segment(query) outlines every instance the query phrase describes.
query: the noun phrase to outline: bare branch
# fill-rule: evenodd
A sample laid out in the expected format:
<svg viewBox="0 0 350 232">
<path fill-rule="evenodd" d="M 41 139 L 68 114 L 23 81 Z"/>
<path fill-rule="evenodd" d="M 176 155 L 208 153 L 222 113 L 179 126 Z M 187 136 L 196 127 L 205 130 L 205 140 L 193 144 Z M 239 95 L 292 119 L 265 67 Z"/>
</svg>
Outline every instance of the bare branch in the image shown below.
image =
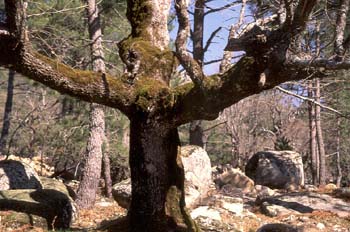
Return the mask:
<svg viewBox="0 0 350 232">
<path fill-rule="evenodd" d="M 177 36 L 175 44 L 176 48 L 176 55 L 180 61 L 181 64 L 184 68 L 190 77 L 192 81 L 196 87 L 201 87 L 204 78 L 204 74 L 201 67 L 190 55 L 187 51 L 187 43 L 190 26 L 188 14 L 187 9 L 189 3 L 185 0 L 176 0 L 175 7 L 179 23 L 179 27 Z"/>
<path fill-rule="evenodd" d="M 208 40 L 207 41 L 205 46 L 203 50 L 204 53 L 207 52 L 208 49 L 212 42 L 212 41 L 220 30 L 222 29 L 222 27 L 218 27 L 217 29 L 212 32 Z"/>
<path fill-rule="evenodd" d="M 242 6 L 240 12 L 240 14 L 238 22 L 234 25 L 231 26 L 228 38 L 228 44 L 230 40 L 235 38 L 239 29 L 243 23 L 245 12 L 246 4 L 246 0 L 243 0 L 242 2 Z M 233 55 L 231 51 L 224 51 L 224 53 L 222 61 L 220 65 L 220 73 L 222 73 L 228 69 L 231 63 L 232 58 L 232 54 Z"/>
<path fill-rule="evenodd" d="M 313 104 L 320 106 L 322 108 L 337 114 L 342 116 L 346 116 L 345 115 L 337 110 L 334 109 L 330 107 L 326 106 L 319 102 L 314 99 L 306 97 L 300 95 L 287 90 L 279 86 L 277 86 L 274 88 L 284 93 L 297 98 L 301 99 L 305 101 L 311 102 Z"/>
<path fill-rule="evenodd" d="M 266 33 L 262 28 L 263 25 L 273 21 L 277 19 L 279 15 L 275 14 L 268 17 L 259 19 L 252 23 L 247 24 L 237 36 L 230 39 L 225 49 L 227 51 L 243 51 L 251 48 L 251 44 L 253 40 L 258 41 L 266 37 Z M 260 41 L 263 42 L 265 41 Z"/>
<path fill-rule="evenodd" d="M 210 9 L 204 14 L 206 15 L 217 12 L 228 9 L 237 5 L 241 3 L 241 1 L 237 1 L 230 3 L 218 8 L 213 8 L 206 6 L 206 8 Z"/>
<path fill-rule="evenodd" d="M 294 11 L 294 15 L 293 19 L 290 24 L 285 24 L 286 29 L 287 31 L 291 31 L 293 35 L 295 35 L 304 30 L 305 27 L 311 13 L 314 7 L 317 3 L 319 1 L 315 0 L 300 0 L 298 5 L 297 6 Z"/>
</svg>

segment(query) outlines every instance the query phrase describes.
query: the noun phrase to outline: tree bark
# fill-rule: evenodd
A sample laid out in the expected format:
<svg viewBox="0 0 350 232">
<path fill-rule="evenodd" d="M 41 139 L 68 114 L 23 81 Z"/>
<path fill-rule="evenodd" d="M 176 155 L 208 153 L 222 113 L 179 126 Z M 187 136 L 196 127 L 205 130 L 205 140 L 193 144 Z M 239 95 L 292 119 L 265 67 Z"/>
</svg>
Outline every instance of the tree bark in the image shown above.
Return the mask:
<svg viewBox="0 0 350 232">
<path fill-rule="evenodd" d="M 80 209 L 87 209 L 93 207 L 96 199 L 96 194 L 101 174 L 102 156 L 102 147 L 105 136 L 105 123 L 103 106 L 93 103 L 90 105 L 90 124 L 89 129 L 90 131 L 87 145 L 83 176 L 77 193 L 76 203 Z M 98 9 L 95 0 L 87 0 L 88 5 L 87 9 L 89 34 L 91 41 L 91 47 L 92 69 L 97 72 L 105 73 L 104 55 L 102 45 L 102 34 Z M 109 159 L 105 159 L 105 161 L 109 161 Z M 107 154 L 103 155 L 107 157 Z M 109 167 L 109 164 L 105 165 Z"/>
<path fill-rule="evenodd" d="M 197 0 L 195 2 L 194 21 L 194 25 L 192 38 L 193 44 L 193 56 L 194 60 L 198 62 L 201 67 L 203 66 L 204 56 L 204 49 L 203 45 L 204 33 L 204 17 L 205 19 L 204 10 L 204 6 L 205 0 Z M 201 120 L 195 120 L 190 123 L 189 136 L 189 145 L 196 145 L 204 148 L 204 134 Z"/>
<path fill-rule="evenodd" d="M 102 164 L 103 170 L 103 175 L 105 182 L 105 193 L 108 198 L 112 198 L 112 182 L 110 170 L 110 160 L 109 156 L 110 156 L 109 142 L 107 136 L 105 136 L 104 141 L 105 146 L 104 147 Z"/>
<path fill-rule="evenodd" d="M 189 134 L 189 144 L 192 145 L 196 145 L 202 147 L 204 147 L 204 134 L 202 126 L 202 121 L 200 120 L 195 120 L 190 123 Z"/>
<path fill-rule="evenodd" d="M 337 174 L 336 181 L 336 185 L 338 188 L 341 187 L 342 173 L 341 163 L 340 154 L 340 148 L 341 130 L 341 119 L 339 116 L 337 119 L 337 132 L 336 145 L 337 149 L 336 154 Z"/>
<path fill-rule="evenodd" d="M 15 73 L 14 71 L 10 69 L 8 75 L 7 95 L 6 100 L 4 112 L 3 123 L 0 140 L 0 156 L 2 155 L 6 155 L 6 150 L 7 140 L 10 128 L 11 122 L 11 117 L 13 101 L 14 80 Z"/>
<path fill-rule="evenodd" d="M 341 61 L 343 58 L 345 52 L 344 43 L 344 37 L 346 25 L 347 17 L 347 13 L 349 10 L 350 0 L 341 0 L 339 6 L 337 14 L 336 27 L 334 47 L 334 51 L 336 56 L 337 61 Z"/>
<path fill-rule="evenodd" d="M 189 231 L 199 231 L 193 222 L 185 208 L 184 195 L 184 172 L 179 153 L 179 139 L 177 129 L 160 122 L 145 118 L 136 117 L 131 119 L 130 140 L 130 162 L 132 186 L 132 199 L 128 215 L 130 219 L 131 231 L 140 232 Z"/>
<path fill-rule="evenodd" d="M 311 169 L 312 177 L 314 186 L 315 185 L 317 185 L 319 181 L 319 177 L 317 157 L 317 148 L 316 133 L 315 112 L 315 105 L 310 102 L 308 102 L 309 120 L 309 131 L 310 139 L 309 143 L 310 147 Z M 308 97 L 311 99 L 315 98 L 314 97 L 314 93 L 313 88 L 312 81 L 309 81 L 308 86 Z"/>
<path fill-rule="evenodd" d="M 321 185 L 325 185 L 326 183 L 326 161 L 324 143 L 322 132 L 321 119 L 321 109 L 319 105 L 315 105 L 315 114 L 316 122 L 317 140 L 319 156 L 319 167 L 320 165 L 319 172 L 319 184 Z M 320 83 L 319 79 L 316 79 L 316 83 L 315 100 L 320 103 Z"/>
</svg>

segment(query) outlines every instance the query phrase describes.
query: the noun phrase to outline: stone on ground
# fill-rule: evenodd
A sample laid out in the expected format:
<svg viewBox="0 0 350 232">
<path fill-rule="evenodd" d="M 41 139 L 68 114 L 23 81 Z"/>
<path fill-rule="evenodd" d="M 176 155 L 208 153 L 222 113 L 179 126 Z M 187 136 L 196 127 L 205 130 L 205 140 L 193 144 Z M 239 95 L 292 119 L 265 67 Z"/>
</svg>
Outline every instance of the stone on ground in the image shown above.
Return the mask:
<svg viewBox="0 0 350 232">
<path fill-rule="evenodd" d="M 304 185 L 304 175 L 302 159 L 301 155 L 295 152 L 291 151 L 265 151 L 263 152 L 259 152 L 253 155 L 249 160 L 245 168 L 245 172 L 247 176 L 254 180 L 255 184 L 267 186 L 273 189 L 284 189 L 295 190 Z"/>
</svg>

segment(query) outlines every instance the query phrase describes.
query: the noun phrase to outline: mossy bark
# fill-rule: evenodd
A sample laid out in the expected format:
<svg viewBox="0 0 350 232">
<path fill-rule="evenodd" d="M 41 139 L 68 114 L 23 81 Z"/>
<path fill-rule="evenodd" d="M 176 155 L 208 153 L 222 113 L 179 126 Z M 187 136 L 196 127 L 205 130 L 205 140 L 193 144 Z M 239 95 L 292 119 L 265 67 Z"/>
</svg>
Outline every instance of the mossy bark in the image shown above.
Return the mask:
<svg viewBox="0 0 350 232">
<path fill-rule="evenodd" d="M 136 117 L 131 120 L 130 155 L 130 162 L 132 185 L 132 199 L 128 216 L 130 220 L 130 231 L 135 232 L 153 232 L 178 231 L 195 232 L 199 230 L 187 212 L 185 207 L 184 194 L 184 173 L 179 153 L 179 141 L 177 129 L 173 128 L 166 124 L 146 117 Z"/>
</svg>

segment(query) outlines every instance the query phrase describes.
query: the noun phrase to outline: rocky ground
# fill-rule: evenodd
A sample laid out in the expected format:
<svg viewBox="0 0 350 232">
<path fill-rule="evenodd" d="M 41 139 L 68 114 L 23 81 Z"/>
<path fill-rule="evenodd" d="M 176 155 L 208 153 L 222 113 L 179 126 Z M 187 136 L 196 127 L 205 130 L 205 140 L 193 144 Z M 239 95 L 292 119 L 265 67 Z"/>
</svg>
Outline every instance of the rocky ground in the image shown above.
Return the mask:
<svg viewBox="0 0 350 232">
<path fill-rule="evenodd" d="M 276 214 L 273 214 L 262 211 L 264 205 L 260 202 L 256 202 L 255 198 L 238 192 L 234 193 L 229 196 L 216 191 L 212 192 L 210 197 L 203 200 L 197 208 L 192 211 L 192 216 L 195 217 L 203 231 L 212 232 L 229 232 L 233 231 L 250 232 L 257 231 L 258 228 L 265 224 L 276 223 L 282 223 L 297 226 L 301 231 L 350 232 L 350 202 L 341 200 L 333 196 L 329 191 L 320 190 L 311 193 L 307 191 L 303 191 L 291 193 L 274 193 L 278 196 L 284 196 L 284 198 L 274 198 L 280 200 L 286 208 L 278 204 L 275 209 L 270 201 L 270 210 Z M 126 210 L 122 208 L 113 200 L 100 198 L 93 210 L 89 210 L 81 211 L 78 218 L 73 225 L 71 231 L 100 231 L 95 229 L 104 221 L 113 220 L 126 214 Z M 26 219 L 22 219 L 16 214 L 10 211 L 4 211 L 0 213 L 0 231 L 7 232 L 24 232 L 29 231 L 41 232 L 48 231 L 37 226 L 31 226 Z M 292 207 L 288 207 L 287 201 L 290 201 Z M 291 195 L 290 199 L 287 195 Z"/>
</svg>

